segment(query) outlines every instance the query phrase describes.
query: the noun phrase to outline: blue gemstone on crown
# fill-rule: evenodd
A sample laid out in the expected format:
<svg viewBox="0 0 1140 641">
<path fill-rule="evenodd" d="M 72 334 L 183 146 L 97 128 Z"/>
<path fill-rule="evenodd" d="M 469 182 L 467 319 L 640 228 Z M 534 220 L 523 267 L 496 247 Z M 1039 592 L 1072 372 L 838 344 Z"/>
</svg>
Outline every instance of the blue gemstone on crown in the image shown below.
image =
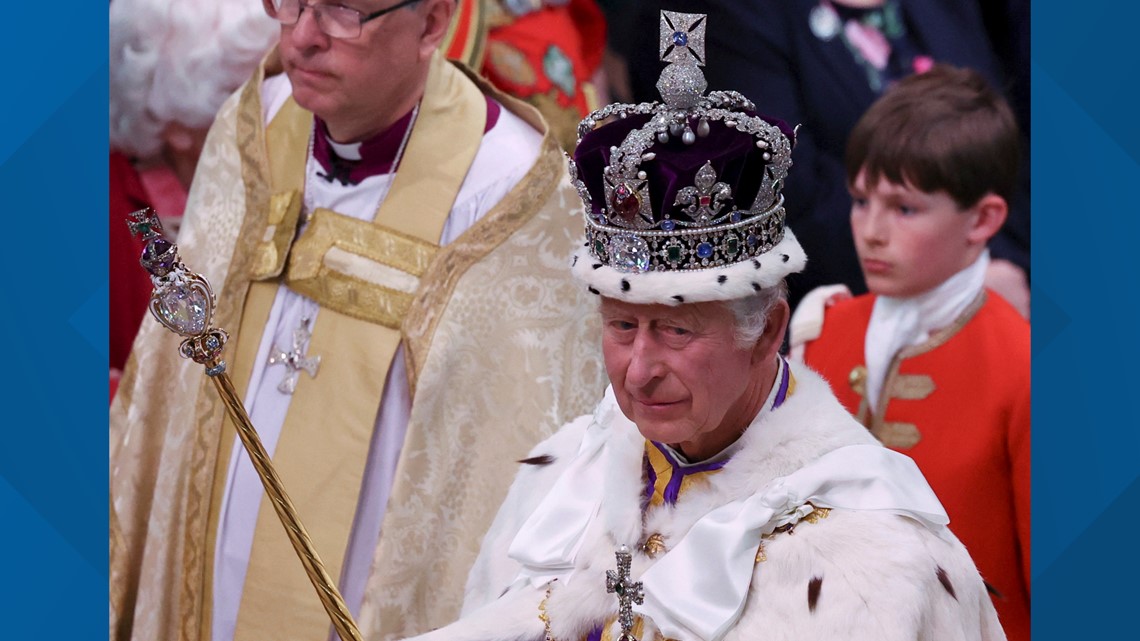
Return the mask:
<svg viewBox="0 0 1140 641">
<path fill-rule="evenodd" d="M 674 45 L 680 47 L 687 46 L 688 42 L 688 37 L 686 33 L 681 31 L 675 31 L 672 35 L 672 41 Z"/>
<path fill-rule="evenodd" d="M 737 210 L 730 213 L 730 221 L 733 223 L 739 223 L 742 218 L 742 211 Z"/>
<path fill-rule="evenodd" d="M 675 221 L 671 219 L 666 219 L 661 222 L 660 226 L 662 230 L 667 231 L 671 231 L 675 229 L 676 225 Z"/>
<path fill-rule="evenodd" d="M 698 257 L 703 258 L 707 258 L 712 256 L 713 252 L 713 247 L 710 243 L 706 242 L 701 242 L 697 247 L 697 253 Z"/>
</svg>

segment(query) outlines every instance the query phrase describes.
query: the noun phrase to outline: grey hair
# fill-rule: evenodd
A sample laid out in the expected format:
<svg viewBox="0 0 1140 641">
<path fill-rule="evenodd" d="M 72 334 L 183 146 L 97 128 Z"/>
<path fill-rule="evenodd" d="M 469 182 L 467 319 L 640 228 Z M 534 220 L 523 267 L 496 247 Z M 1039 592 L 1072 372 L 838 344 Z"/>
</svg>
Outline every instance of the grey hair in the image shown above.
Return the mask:
<svg viewBox="0 0 1140 641">
<path fill-rule="evenodd" d="M 208 127 L 225 99 L 248 78 L 264 54 L 278 38 L 280 27 L 276 20 L 269 17 L 261 4 L 252 0 L 114 0 L 110 5 L 109 30 L 110 146 L 129 155 L 147 159 L 156 157 L 162 149 L 162 131 L 172 121 L 195 129 Z"/>
<path fill-rule="evenodd" d="M 756 344 L 766 327 L 767 316 L 779 300 L 785 300 L 787 295 L 787 287 L 785 281 L 781 281 L 775 285 L 764 289 L 750 296 L 725 302 L 726 307 L 734 313 L 736 328 L 736 343 L 739 348 L 750 348 Z"/>
</svg>

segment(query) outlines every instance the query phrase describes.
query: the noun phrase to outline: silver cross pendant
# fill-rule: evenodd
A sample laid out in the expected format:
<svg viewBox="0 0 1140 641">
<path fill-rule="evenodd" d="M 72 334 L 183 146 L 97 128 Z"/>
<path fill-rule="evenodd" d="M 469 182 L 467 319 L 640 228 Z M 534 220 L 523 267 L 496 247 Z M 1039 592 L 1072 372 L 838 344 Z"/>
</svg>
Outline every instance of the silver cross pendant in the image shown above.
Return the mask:
<svg viewBox="0 0 1140 641">
<path fill-rule="evenodd" d="M 618 618 L 622 631 L 617 641 L 639 641 L 632 633 L 633 625 L 633 619 L 632 604 L 641 605 L 644 601 L 643 587 L 641 582 L 631 582 L 630 577 L 630 572 L 632 556 L 629 548 L 623 544 L 616 550 L 617 570 L 606 570 L 606 587 L 607 593 L 616 593 L 619 601 L 619 613 Z"/>
<path fill-rule="evenodd" d="M 307 372 L 311 378 L 315 378 L 320 364 L 321 356 L 305 357 L 305 350 L 306 343 L 312 335 L 309 326 L 311 322 L 309 318 L 302 318 L 299 327 L 292 331 L 292 349 L 288 351 L 275 344 L 268 360 L 269 365 L 283 364 L 286 368 L 286 374 L 277 387 L 280 392 L 286 394 L 294 394 L 301 370 Z"/>
</svg>

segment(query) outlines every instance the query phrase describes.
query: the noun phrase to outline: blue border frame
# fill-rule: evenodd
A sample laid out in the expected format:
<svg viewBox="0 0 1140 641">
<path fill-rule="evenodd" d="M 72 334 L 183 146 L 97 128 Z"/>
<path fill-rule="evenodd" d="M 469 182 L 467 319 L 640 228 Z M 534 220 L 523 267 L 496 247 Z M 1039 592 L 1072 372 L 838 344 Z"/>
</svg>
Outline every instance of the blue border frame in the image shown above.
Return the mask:
<svg viewBox="0 0 1140 641">
<path fill-rule="evenodd" d="M 1140 569 L 1131 539 L 1140 502 L 1140 432 L 1128 407 L 1135 396 L 1136 376 L 1129 365 L 1136 356 L 1131 327 L 1137 315 L 1136 287 L 1128 282 L 1140 274 L 1140 223 L 1137 188 L 1140 183 L 1140 134 L 1135 117 L 1140 58 L 1135 47 L 1140 11 L 1136 4 L 1095 0 L 1080 3 L 1040 2 L 1033 5 L 1033 169 L 1036 228 L 1033 239 L 1034 453 L 1033 593 L 1034 628 L 1039 639 L 1091 638 L 1133 628 L 1129 619 L 1136 589 L 1127 582 Z"/>
<path fill-rule="evenodd" d="M 75 2 L 64 8 L 26 3 L 6 6 L 0 56 L 4 63 L 4 132 L 0 137 L 0 193 L 4 194 L 5 251 L 0 253 L 0 273 L 4 274 L 2 329 L 7 367 L 4 439 L 0 449 L 0 547 L 3 551 L 3 638 L 101 639 L 107 630 L 107 356 L 107 133 L 107 17 L 99 2 Z"/>
<path fill-rule="evenodd" d="M 1127 403 L 1134 395 L 1132 323 L 1137 316 L 1135 287 L 1115 282 L 1140 275 L 1140 205 L 1140 129 L 1135 124 L 1140 57 L 1134 50 L 1140 7 L 1127 3 L 1092 0 L 1077 4 L 1040 0 L 1033 5 L 1034 259 L 1034 620 L 1037 640 L 1089 637 L 1128 630 L 1138 562 L 1130 536 L 1140 503 L 1140 434 Z M 0 193 L 4 194 L 8 249 L 0 255 L 6 305 L 0 317 L 8 364 L 6 436 L 0 450 L 0 543 L 5 551 L 4 638 L 100 639 L 107 628 L 105 461 L 107 389 L 106 169 L 107 41 L 101 2 L 72 2 L 48 34 L 27 27 L 42 22 L 42 7 L 25 3 L 8 7 L 0 58 L 6 61 L 5 133 L 0 136 Z"/>
</svg>

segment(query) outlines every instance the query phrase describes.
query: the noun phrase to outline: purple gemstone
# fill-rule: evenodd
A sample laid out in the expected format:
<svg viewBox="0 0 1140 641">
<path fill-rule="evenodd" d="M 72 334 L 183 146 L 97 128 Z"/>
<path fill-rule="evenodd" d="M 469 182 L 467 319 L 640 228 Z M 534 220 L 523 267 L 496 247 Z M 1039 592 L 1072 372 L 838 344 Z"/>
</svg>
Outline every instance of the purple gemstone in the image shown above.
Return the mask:
<svg viewBox="0 0 1140 641">
<path fill-rule="evenodd" d="M 159 237 L 151 240 L 147 243 L 143 253 L 142 259 L 148 270 L 159 275 L 169 271 L 173 268 L 176 257 L 172 243 L 163 238 Z"/>
<path fill-rule="evenodd" d="M 687 46 L 688 42 L 687 33 L 680 31 L 675 31 L 672 36 L 672 41 L 675 46 Z"/>
</svg>

